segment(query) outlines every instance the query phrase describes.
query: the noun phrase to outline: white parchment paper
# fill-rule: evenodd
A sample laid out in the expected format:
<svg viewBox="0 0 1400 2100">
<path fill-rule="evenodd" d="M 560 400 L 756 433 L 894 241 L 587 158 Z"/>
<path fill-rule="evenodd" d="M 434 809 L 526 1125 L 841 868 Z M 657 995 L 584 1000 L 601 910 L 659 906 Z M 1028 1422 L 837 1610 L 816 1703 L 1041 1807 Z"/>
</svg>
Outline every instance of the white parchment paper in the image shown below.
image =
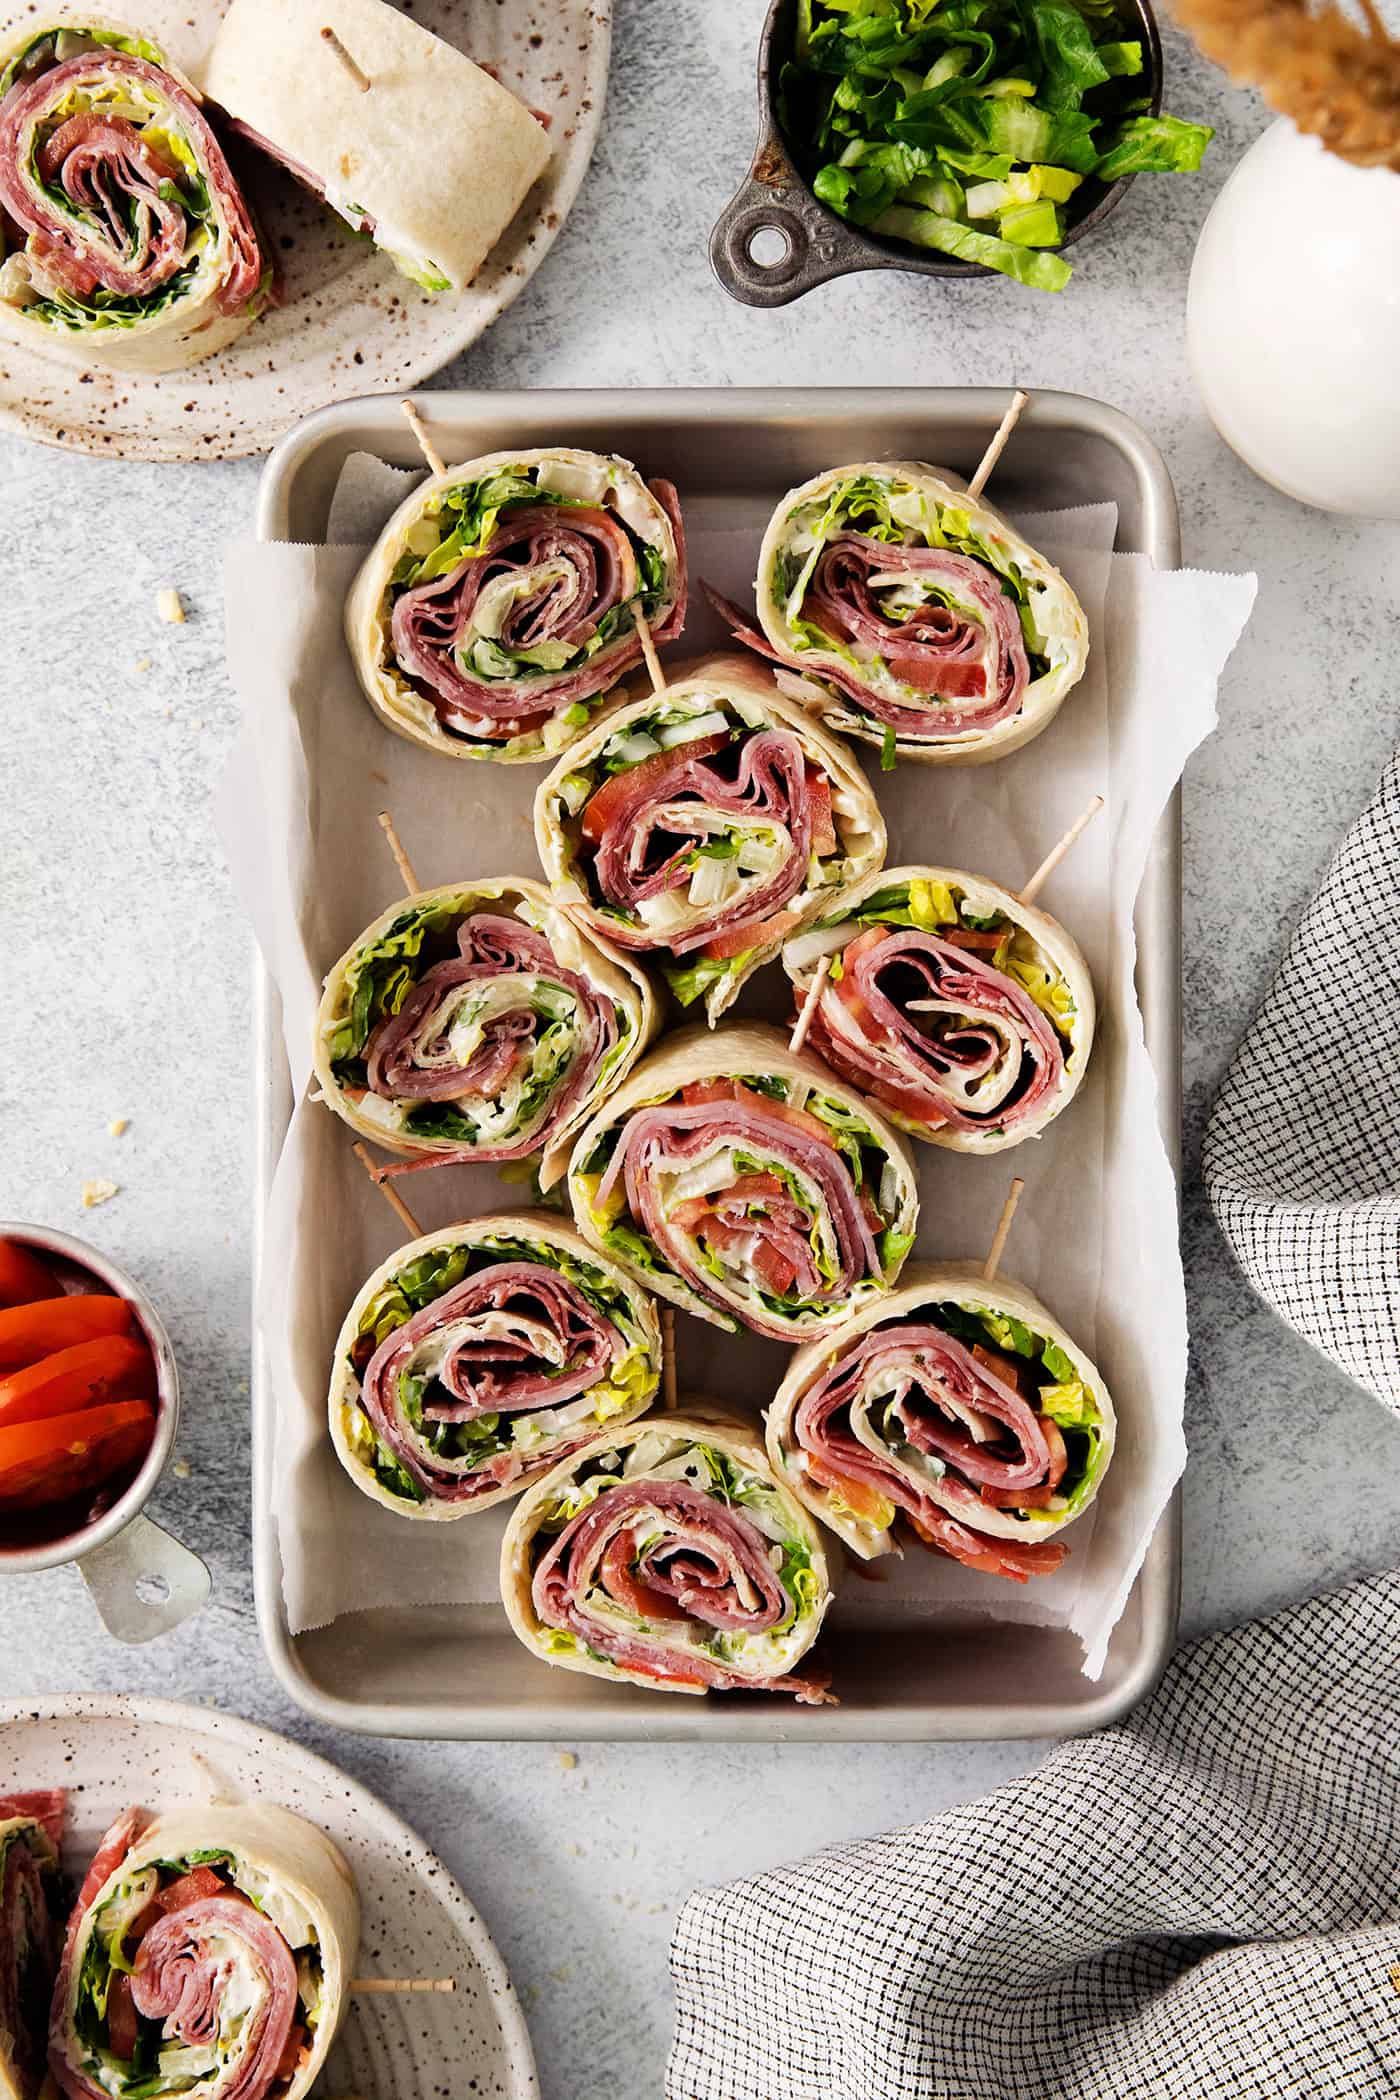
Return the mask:
<svg viewBox="0 0 1400 2100">
<path fill-rule="evenodd" d="M 1002 1268 L 1035 1290 L 1099 1362 L 1119 1409 L 1118 1453 L 1094 1509 L 1067 1534 L 1073 1549 L 1060 1572 L 1022 1588 L 912 1550 L 879 1584 L 845 1583 L 839 1615 L 968 1612 L 1070 1627 L 1083 1644 L 1085 1674 L 1100 1675 L 1109 1637 L 1183 1465 L 1186 1316 L 1174 1187 L 1135 992 L 1134 906 L 1157 822 L 1192 750 L 1214 725 L 1217 678 L 1254 601 L 1254 578 L 1153 570 L 1145 558 L 1110 554 L 1117 514 L 1105 505 L 1018 522 L 1075 587 L 1090 620 L 1089 670 L 1049 730 L 992 767 L 871 769 L 890 830 L 889 860 L 957 865 L 1018 887 L 1096 792 L 1108 802 L 1037 901 L 1065 922 L 1086 953 L 1101 1001 L 1090 1075 L 1074 1105 L 1042 1138 L 988 1161 L 916 1145 L 923 1207 L 917 1254 L 960 1259 L 984 1253 L 1013 1172 L 1028 1184 Z M 236 543 L 226 565 L 229 660 L 245 720 L 219 796 L 218 829 L 279 995 L 295 1108 L 271 1190 L 257 1303 L 276 1444 L 271 1475 L 288 1622 L 294 1633 L 382 1603 L 485 1604 L 494 1599 L 503 1509 L 445 1524 L 404 1521 L 360 1494 L 337 1464 L 325 1426 L 325 1395 L 335 1335 L 362 1280 L 404 1235 L 351 1156 L 351 1133 L 308 1095 L 312 1030 L 322 975 L 399 887 L 374 816 L 389 806 L 422 884 L 538 871 L 529 812 L 543 769 L 449 763 L 390 734 L 362 699 L 340 630 L 344 597 L 368 542 L 412 479 L 360 455 L 343 471 L 325 546 Z M 749 1336 L 732 1338 L 678 1315 L 679 1382 L 757 1413 L 781 1376 L 787 1350 Z M 685 496 L 692 571 L 747 604 L 765 509 Z M 483 1166 L 419 1175 L 403 1186 L 425 1229 L 519 1203 L 520 1194 Z M 786 982 L 775 964 L 746 992 L 740 1011 L 785 1017 Z M 723 639 L 697 594 L 679 658 Z"/>
</svg>

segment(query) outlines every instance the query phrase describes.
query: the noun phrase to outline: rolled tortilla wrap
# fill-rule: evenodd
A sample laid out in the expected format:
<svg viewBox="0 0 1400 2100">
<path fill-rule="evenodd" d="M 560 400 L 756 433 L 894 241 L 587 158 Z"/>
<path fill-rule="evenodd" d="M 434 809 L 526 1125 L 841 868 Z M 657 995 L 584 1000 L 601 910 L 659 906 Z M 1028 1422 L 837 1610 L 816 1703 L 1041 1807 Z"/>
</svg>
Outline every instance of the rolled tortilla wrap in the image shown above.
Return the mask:
<svg viewBox="0 0 1400 2100">
<path fill-rule="evenodd" d="M 233 0 L 216 35 L 205 71 L 204 89 L 250 140 L 277 159 L 357 231 L 369 234 L 411 280 L 430 292 L 465 289 L 551 158 L 545 127 L 515 96 L 468 57 L 383 0 L 324 0 L 315 8 L 279 0 Z M 367 92 L 320 32 L 329 26 L 372 85 Z"/>
<path fill-rule="evenodd" d="M 805 1703 L 825 1702 L 824 1680 L 792 1674 L 819 1632 L 831 1595 L 821 1535 L 797 1500 L 772 1476 L 755 1430 L 701 1404 L 615 1430 L 554 1470 L 521 1500 L 501 1546 L 501 1595 L 514 1632 L 533 1653 L 555 1666 L 661 1691 L 698 1695 L 714 1689 L 789 1692 Z"/>
<path fill-rule="evenodd" d="M 670 482 L 647 482 L 623 459 L 559 446 L 498 452 L 463 463 L 421 484 L 399 507 L 358 573 L 347 601 L 346 634 L 361 685 L 375 710 L 395 733 L 448 757 L 533 762 L 560 752 L 587 722 L 593 705 L 643 659 L 643 645 L 634 614 L 639 608 L 658 643 L 676 638 L 684 623 L 687 599 L 685 544 L 679 502 Z"/>
<path fill-rule="evenodd" d="M 62 1789 L 0 1795 L 0 2100 L 37 2100 L 44 2081 L 47 2016 L 59 1959 L 59 1852 L 66 1804 Z"/>
<path fill-rule="evenodd" d="M 843 1077 L 881 1104 L 893 1124 L 931 1143 L 964 1152 L 992 1153 L 1039 1135 L 1076 1094 L 1087 1066 L 1095 1022 L 1094 994 L 1086 963 L 1076 944 L 1056 921 L 985 878 L 954 869 L 912 865 L 883 871 L 845 889 L 811 927 L 785 944 L 783 958 L 801 1012 L 823 959 L 830 967 L 810 1023 L 806 1045 Z"/>
<path fill-rule="evenodd" d="M 1091 1360 L 1030 1291 L 1004 1277 L 985 1282 L 976 1264 L 917 1264 L 883 1304 L 865 1307 L 838 1335 L 797 1351 L 766 1415 L 768 1453 L 774 1467 L 813 1512 L 863 1559 L 897 1551 L 901 1517 L 924 1544 L 973 1568 L 1019 1581 L 1056 1570 L 1066 1555 L 1061 1535 L 1093 1501 L 1114 1452 L 1115 1416 L 1109 1392 Z"/>
<path fill-rule="evenodd" d="M 69 1922 L 50 2028 L 49 2067 L 68 2100 L 122 2100 L 137 2067 L 144 2100 L 191 2093 L 198 2100 L 296 2100 L 311 2088 L 327 2057 L 346 2005 L 359 1936 L 359 1903 L 350 1871 L 339 1851 L 318 1828 L 279 1806 L 258 1804 L 189 1807 L 152 1820 L 143 1809 L 130 1809 L 109 1832 L 92 1864 Z"/>
<path fill-rule="evenodd" d="M 782 498 L 764 537 L 756 582 L 759 634 L 739 609 L 723 606 L 738 637 L 803 681 L 797 691 L 831 727 L 881 746 L 889 764 L 898 756 L 936 763 L 981 763 L 1008 754 L 1044 729 L 1084 670 L 1089 640 L 1084 612 L 1065 579 L 988 504 L 970 497 L 955 477 L 917 461 L 854 464 L 820 474 Z"/>
<path fill-rule="evenodd" d="M 0 211 L 22 238 L 0 264 L 0 330 L 12 339 L 74 363 L 153 373 L 185 367 L 229 345 L 273 298 L 273 266 L 194 86 L 147 37 L 97 16 L 35 18 L 0 49 Z"/>
<path fill-rule="evenodd" d="M 867 778 L 850 751 L 793 701 L 750 659 L 728 654 L 677 669 L 663 692 L 630 699 L 596 723 L 567 752 L 538 790 L 534 814 L 538 849 L 555 894 L 585 925 L 628 949 L 665 956 L 664 973 L 683 1005 L 701 998 L 712 1025 L 728 1009 L 749 977 L 776 954 L 783 938 L 820 914 L 834 887 L 879 868 L 887 845 L 884 822 Z"/>
<path fill-rule="evenodd" d="M 654 1301 L 619 1266 L 599 1256 L 568 1222 L 542 1211 L 481 1218 L 426 1235 L 398 1249 L 365 1283 L 347 1315 L 336 1345 L 329 1395 L 330 1428 L 337 1455 L 358 1488 L 385 1506 L 409 1518 L 452 1520 L 508 1500 L 604 1431 L 642 1415 L 655 1395 L 661 1371 L 661 1335 Z"/>
<path fill-rule="evenodd" d="M 383 912 L 328 973 L 318 1017 L 313 1060 L 323 1099 L 355 1130 L 420 1165 L 510 1162 L 541 1154 L 541 1183 L 548 1187 L 563 1170 L 574 1133 L 632 1067 L 658 1026 L 655 1002 L 645 971 L 608 943 L 580 930 L 540 884 L 525 877 L 444 886 L 417 894 Z"/>
<path fill-rule="evenodd" d="M 876 1109 L 810 1059 L 792 1054 L 776 1029 L 732 1024 L 715 1031 L 681 1030 L 645 1061 L 578 1137 L 567 1176 L 575 1217 L 587 1238 L 663 1297 L 717 1326 L 733 1331 L 737 1323 L 789 1342 L 828 1332 L 861 1307 L 886 1297 L 912 1244 L 919 1210 L 916 1180 L 908 1150 Z"/>
</svg>

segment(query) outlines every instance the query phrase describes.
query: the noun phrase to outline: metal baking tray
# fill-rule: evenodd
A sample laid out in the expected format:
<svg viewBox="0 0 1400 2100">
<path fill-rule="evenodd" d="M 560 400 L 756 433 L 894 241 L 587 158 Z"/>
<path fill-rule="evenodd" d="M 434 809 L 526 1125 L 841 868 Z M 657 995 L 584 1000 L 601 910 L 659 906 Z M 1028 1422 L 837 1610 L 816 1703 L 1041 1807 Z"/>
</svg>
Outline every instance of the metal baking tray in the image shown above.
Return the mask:
<svg viewBox="0 0 1400 2100">
<path fill-rule="evenodd" d="M 1080 1733 L 1109 1723 L 1132 1707 L 1154 1683 L 1174 1642 L 1179 1598 L 1180 1524 L 1176 1497 L 1158 1527 L 1096 1683 L 1081 1676 L 1079 1643 L 1070 1633 L 958 1613 L 922 1616 L 914 1640 L 908 1615 L 865 1610 L 854 1628 L 836 1611 L 822 1642 L 843 1703 L 815 1711 L 756 1696 L 723 1700 L 669 1699 L 545 1668 L 516 1642 L 498 1608 L 416 1606 L 368 1610 L 294 1636 L 286 1621 L 270 1491 L 274 1399 L 261 1357 L 253 1364 L 254 1562 L 259 1625 L 272 1668 L 291 1696 L 318 1722 L 370 1733 L 469 1739 L 804 1741 L 1003 1739 Z M 1006 407 L 1003 389 L 952 388 L 433 392 L 433 433 L 448 459 L 553 439 L 623 454 L 676 480 L 683 494 L 772 505 L 785 489 L 841 459 L 915 456 L 970 474 Z M 997 471 L 996 501 L 1007 510 L 1043 510 L 1111 499 L 1118 506 L 1118 550 L 1146 553 L 1160 569 L 1180 565 L 1175 494 L 1161 456 L 1139 426 L 1114 409 L 1078 395 L 1035 394 Z M 323 541 L 332 493 L 347 456 L 365 450 L 400 466 L 419 464 L 413 438 L 394 400 L 380 397 L 334 405 L 310 418 L 280 442 L 262 473 L 256 530 L 266 541 Z M 1159 1078 L 1163 1138 L 1180 1172 L 1181 856 L 1179 799 L 1174 796 L 1156 833 L 1137 907 L 1138 989 L 1149 1051 Z M 258 1228 L 292 1106 L 276 989 L 257 963 Z"/>
</svg>

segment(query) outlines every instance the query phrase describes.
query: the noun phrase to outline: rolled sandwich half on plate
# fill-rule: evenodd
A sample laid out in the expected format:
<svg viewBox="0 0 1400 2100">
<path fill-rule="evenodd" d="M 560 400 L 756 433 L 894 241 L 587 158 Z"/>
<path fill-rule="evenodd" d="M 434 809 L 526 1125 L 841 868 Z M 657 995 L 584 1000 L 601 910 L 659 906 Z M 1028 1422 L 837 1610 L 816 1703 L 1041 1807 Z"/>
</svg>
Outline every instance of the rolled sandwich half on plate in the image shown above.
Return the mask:
<svg viewBox="0 0 1400 2100">
<path fill-rule="evenodd" d="M 359 1938 L 359 1902 L 348 1865 L 324 1832 L 278 1805 L 218 1805 L 182 1809 L 154 1819 L 140 1808 L 129 1809 L 104 1838 L 70 1916 L 50 2028 L 49 2069 L 69 2100 L 300 2100 L 319 2076 L 345 2010 Z"/>
<path fill-rule="evenodd" d="M 0 48 L 0 232 L 0 331 L 14 340 L 72 363 L 154 373 L 186 367 L 224 348 L 246 330 L 274 297 L 274 267 L 194 86 L 144 33 L 100 18 L 76 12 L 71 17 L 33 17 Z"/>
<path fill-rule="evenodd" d="M 663 1414 L 614 1432 L 553 1471 L 521 1500 L 505 1535 L 501 1559 L 502 1596 L 513 1629 L 531 1653 L 558 1667 L 651 1690 L 696 1695 L 714 1690 L 787 1693 L 810 1705 L 829 1701 L 822 1675 L 797 1669 L 819 1633 L 832 1594 L 820 1534 L 799 1501 L 772 1475 L 755 1429 L 691 1402 L 682 1413 Z"/>
<path fill-rule="evenodd" d="M 1040 1134 L 1074 1097 L 1086 1072 L 1095 1026 L 1095 999 L 1087 966 L 1075 942 L 1055 920 L 988 879 L 948 867 L 912 866 L 884 870 L 840 892 L 814 926 L 787 941 L 782 956 L 801 1013 L 825 964 L 826 972 L 809 1025 L 807 1047 L 878 1103 L 897 1126 L 935 1145 L 977 1154 L 998 1152 Z"/>
<path fill-rule="evenodd" d="M 793 490 L 779 503 L 762 542 L 755 588 L 759 631 L 743 610 L 716 600 L 738 638 L 780 667 L 780 680 L 802 679 L 795 691 L 833 728 L 881 747 L 882 766 L 907 758 L 932 763 L 982 763 L 1004 756 L 1043 731 L 1083 673 L 1088 653 L 1087 618 L 1068 582 L 996 510 L 926 463 L 870 462 L 831 469 Z"/>
<path fill-rule="evenodd" d="M 63 1838 L 65 1795 L 61 1788 L 0 1795 L 0 2100 L 38 2100 L 45 2077 L 48 2014 L 62 1941 L 59 1849 Z"/>
<path fill-rule="evenodd" d="M 674 639 L 684 625 L 687 603 L 685 540 L 678 497 L 669 481 L 645 479 L 622 458 L 561 446 L 497 452 L 459 464 L 417 486 L 392 517 L 353 582 L 346 609 L 346 637 L 362 688 L 373 708 L 394 732 L 446 757 L 518 763 L 551 758 L 578 736 L 602 698 L 644 658 L 639 612 L 659 644 Z"/>
<path fill-rule="evenodd" d="M 358 939 L 328 974 L 315 1030 L 314 1061 L 322 1099 L 354 1129 L 404 1157 L 410 1167 L 537 1160 L 546 1188 L 564 1169 L 572 1136 L 631 1069 L 658 1025 L 655 1001 L 645 971 L 616 948 L 580 929 L 540 884 L 528 878 L 487 879 L 424 891 L 388 909 Z"/>
<path fill-rule="evenodd" d="M 1022 1582 L 1057 1570 L 1069 1550 L 1063 1535 L 1094 1501 L 1113 1455 L 1116 1418 L 1107 1386 L 1086 1353 L 1030 1291 L 1010 1280 L 985 1281 L 973 1264 L 913 1266 L 883 1304 L 867 1306 L 834 1336 L 799 1350 L 766 1413 L 767 1447 L 773 1466 L 813 1512 L 864 1560 L 899 1551 L 902 1531 L 973 1569 Z"/>
<path fill-rule="evenodd" d="M 549 161 L 551 148 L 545 126 L 516 97 L 466 55 L 382 0 L 232 0 L 214 41 L 205 71 L 205 91 L 245 137 L 275 159 L 357 231 L 371 238 L 409 278 L 429 292 L 462 291 L 471 282 Z"/>
<path fill-rule="evenodd" d="M 884 821 L 866 776 L 849 749 L 792 700 L 750 659 L 727 654 L 675 669 L 662 692 L 629 699 L 592 725 L 558 763 L 535 797 L 535 840 L 555 895 L 589 930 L 639 954 L 655 954 L 681 1003 L 701 1001 L 712 1025 L 729 1008 L 750 976 L 777 953 L 782 939 L 820 914 L 836 888 L 881 866 L 887 845 Z"/>
<path fill-rule="evenodd" d="M 599 1435 L 644 1413 L 655 1395 L 661 1375 L 661 1336 L 655 1304 L 644 1289 L 590 1246 L 572 1225 L 546 1210 L 480 1218 L 431 1233 L 400 1247 L 367 1279 L 346 1316 L 336 1346 L 329 1392 L 330 1430 L 337 1454 L 357 1488 L 397 1514 L 418 1519 L 452 1521 L 509 1499 Z"/>
<path fill-rule="evenodd" d="M 715 1031 L 682 1030 L 646 1059 L 578 1136 L 567 1178 L 576 1220 L 587 1238 L 662 1297 L 729 1332 L 740 1325 L 789 1343 L 828 1333 L 856 1311 L 886 1298 L 913 1243 L 918 1213 L 917 1179 L 907 1147 L 874 1107 L 812 1060 L 790 1053 L 784 1036 L 764 1026 L 727 1025 Z"/>
</svg>

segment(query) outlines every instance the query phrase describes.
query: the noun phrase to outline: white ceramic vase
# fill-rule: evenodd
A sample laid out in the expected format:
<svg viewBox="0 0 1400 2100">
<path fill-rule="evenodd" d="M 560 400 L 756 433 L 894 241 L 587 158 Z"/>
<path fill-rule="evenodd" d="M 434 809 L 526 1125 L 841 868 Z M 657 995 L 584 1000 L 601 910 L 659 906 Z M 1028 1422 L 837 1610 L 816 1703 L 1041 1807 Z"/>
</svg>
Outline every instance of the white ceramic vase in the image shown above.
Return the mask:
<svg viewBox="0 0 1400 2100">
<path fill-rule="evenodd" d="M 1281 120 L 1256 142 L 1229 177 L 1201 232 L 1191 273 L 1187 313 L 1188 355 L 1204 405 L 1221 436 L 1252 470 L 1281 491 L 1318 508 L 1376 518 L 1400 518 L 1400 174 L 1384 169 L 1360 169 L 1334 156 Z"/>
</svg>

